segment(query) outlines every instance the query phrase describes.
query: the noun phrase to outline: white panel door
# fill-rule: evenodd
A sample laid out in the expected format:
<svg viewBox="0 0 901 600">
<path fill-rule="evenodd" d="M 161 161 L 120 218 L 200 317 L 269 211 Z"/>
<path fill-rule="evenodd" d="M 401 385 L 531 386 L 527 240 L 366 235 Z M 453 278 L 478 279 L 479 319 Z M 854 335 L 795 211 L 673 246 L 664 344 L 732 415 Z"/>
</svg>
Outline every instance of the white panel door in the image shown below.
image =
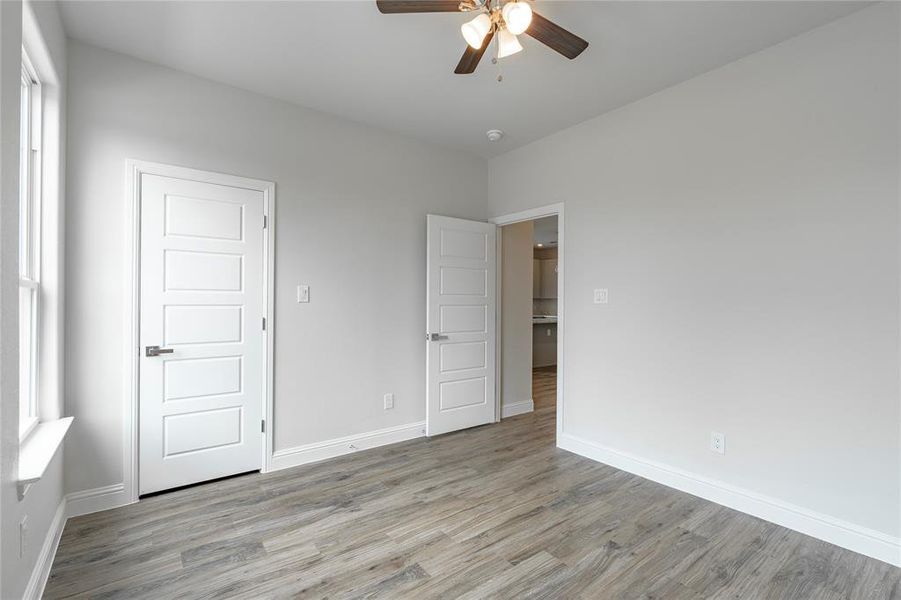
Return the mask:
<svg viewBox="0 0 901 600">
<path fill-rule="evenodd" d="M 261 431 L 264 384 L 264 222 L 264 192 L 216 184 L 143 174 L 140 183 L 141 214 L 140 255 L 140 312 L 139 489 L 144 494 L 261 468 L 263 437 Z"/>
<path fill-rule="evenodd" d="M 488 423 L 495 421 L 496 283 L 496 225 L 428 214 L 427 223 L 427 434 L 431 436 Z"/>
</svg>

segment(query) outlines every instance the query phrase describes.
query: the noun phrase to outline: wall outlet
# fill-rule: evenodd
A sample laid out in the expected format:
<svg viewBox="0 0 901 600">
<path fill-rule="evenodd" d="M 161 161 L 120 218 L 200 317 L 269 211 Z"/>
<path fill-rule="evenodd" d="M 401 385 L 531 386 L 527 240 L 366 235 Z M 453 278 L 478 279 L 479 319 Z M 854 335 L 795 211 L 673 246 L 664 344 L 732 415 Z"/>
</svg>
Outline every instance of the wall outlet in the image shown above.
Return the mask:
<svg viewBox="0 0 901 600">
<path fill-rule="evenodd" d="M 394 409 L 394 393 L 386 393 L 384 396 L 384 410 Z"/>
<path fill-rule="evenodd" d="M 607 304 L 609 295 L 606 288 L 594 289 L 594 304 Z"/>
<path fill-rule="evenodd" d="M 310 286 L 305 284 L 297 285 L 297 303 L 310 303 Z"/>
<path fill-rule="evenodd" d="M 723 433 L 715 432 L 711 432 L 710 441 L 710 450 L 717 453 L 721 454 L 725 454 L 725 436 Z"/>
<path fill-rule="evenodd" d="M 26 552 L 27 533 L 28 529 L 27 522 L 27 515 L 20 520 L 19 526 L 19 543 L 18 556 L 20 559 L 24 557 Z"/>
</svg>

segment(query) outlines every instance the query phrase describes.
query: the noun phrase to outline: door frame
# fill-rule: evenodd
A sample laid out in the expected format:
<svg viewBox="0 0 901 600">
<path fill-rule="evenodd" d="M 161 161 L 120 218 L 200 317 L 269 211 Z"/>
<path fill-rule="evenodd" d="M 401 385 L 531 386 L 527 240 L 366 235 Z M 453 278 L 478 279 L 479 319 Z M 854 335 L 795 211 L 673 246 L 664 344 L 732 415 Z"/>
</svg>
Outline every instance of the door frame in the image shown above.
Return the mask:
<svg viewBox="0 0 901 600">
<path fill-rule="evenodd" d="M 126 159 L 126 187 L 128 208 L 125 212 L 126 249 L 124 265 L 125 273 L 125 319 L 123 433 L 123 490 L 126 503 L 138 502 L 139 454 L 139 423 L 140 297 L 141 265 L 140 261 L 141 205 L 140 183 L 142 175 L 153 175 L 249 189 L 263 192 L 266 225 L 263 235 L 263 286 L 266 327 L 263 333 L 264 337 L 263 378 L 262 413 L 265 420 L 261 467 L 262 472 L 270 472 L 274 443 L 273 427 L 274 385 L 274 326 L 275 186 L 274 182 L 134 159 Z"/>
<path fill-rule="evenodd" d="M 563 430 L 564 379 L 563 374 L 565 366 L 564 359 L 564 340 L 565 336 L 564 299 L 564 203 L 561 202 L 491 218 L 489 222 L 498 226 L 497 245 L 496 254 L 500 258 L 502 250 L 503 226 L 556 215 L 558 219 L 558 270 L 557 291 L 558 295 L 557 336 L 556 423 L 557 446 L 562 438 Z M 495 421 L 501 421 L 502 343 L 502 308 L 503 304 L 502 267 L 499 260 L 497 272 L 496 341 L 496 376 Z"/>
</svg>

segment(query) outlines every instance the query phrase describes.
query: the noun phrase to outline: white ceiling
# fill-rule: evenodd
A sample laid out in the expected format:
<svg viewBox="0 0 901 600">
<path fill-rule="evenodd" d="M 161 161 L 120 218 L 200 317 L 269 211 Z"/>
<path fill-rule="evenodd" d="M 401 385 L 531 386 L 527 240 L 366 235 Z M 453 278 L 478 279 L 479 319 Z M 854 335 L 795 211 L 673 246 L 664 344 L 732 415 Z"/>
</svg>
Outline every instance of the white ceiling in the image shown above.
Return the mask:
<svg viewBox="0 0 901 600">
<path fill-rule="evenodd" d="M 66 32 L 75 39 L 259 93 L 435 143 L 490 157 L 600 114 L 862 8 L 866 3 L 823 1 L 716 1 L 682 2 L 534 0 L 535 10 L 591 42 L 581 57 L 571 62 L 527 36 L 520 36 L 525 51 L 500 62 L 505 81 L 496 83 L 497 69 L 486 55 L 474 76 L 452 74 L 465 46 L 458 28 L 468 17 L 464 14 L 381 15 L 372 0 L 193 2 L 116 1 L 88 2 L 71 0 L 60 3 Z M 484 132 L 497 127 L 507 134 L 501 142 L 489 144 Z"/>
</svg>

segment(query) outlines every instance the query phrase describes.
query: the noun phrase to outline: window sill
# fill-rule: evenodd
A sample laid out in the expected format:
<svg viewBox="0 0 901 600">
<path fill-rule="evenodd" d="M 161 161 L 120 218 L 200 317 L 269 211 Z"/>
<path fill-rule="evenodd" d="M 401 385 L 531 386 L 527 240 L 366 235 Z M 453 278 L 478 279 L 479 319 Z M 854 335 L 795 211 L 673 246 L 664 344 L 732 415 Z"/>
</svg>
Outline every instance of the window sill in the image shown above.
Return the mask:
<svg viewBox="0 0 901 600">
<path fill-rule="evenodd" d="M 20 429 L 19 443 L 20 447 L 24 444 L 25 440 L 30 436 L 40 422 L 36 417 L 31 417 L 24 422 L 20 420 L 19 431 Z"/>
<path fill-rule="evenodd" d="M 22 443 L 19 452 L 19 462 L 17 486 L 20 499 L 23 498 L 29 486 L 42 478 L 46 470 L 61 444 L 75 417 L 68 417 L 38 424 Z"/>
</svg>

